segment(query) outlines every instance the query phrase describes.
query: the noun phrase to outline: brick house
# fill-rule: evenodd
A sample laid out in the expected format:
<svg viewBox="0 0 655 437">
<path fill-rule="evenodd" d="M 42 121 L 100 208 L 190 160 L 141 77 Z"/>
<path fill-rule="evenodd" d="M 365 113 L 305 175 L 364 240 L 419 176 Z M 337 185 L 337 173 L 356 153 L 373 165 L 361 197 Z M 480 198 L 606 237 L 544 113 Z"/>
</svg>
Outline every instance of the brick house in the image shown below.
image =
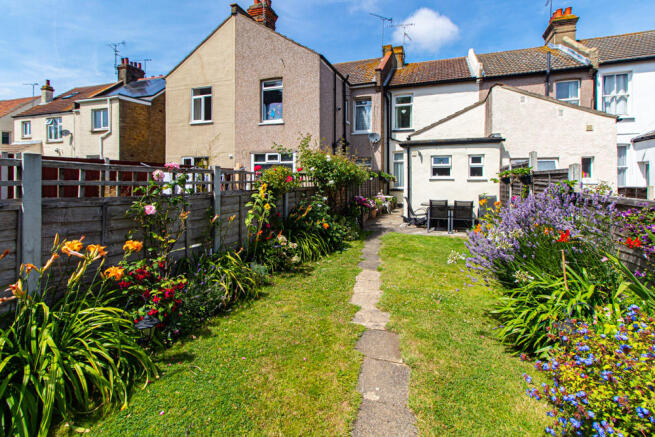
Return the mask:
<svg viewBox="0 0 655 437">
<path fill-rule="evenodd" d="M 118 82 L 74 88 L 55 97 L 54 90 L 49 81 L 41 88 L 41 98 L 38 104 L 14 116 L 14 131 L 21 133 L 10 146 L 6 146 L 3 150 L 18 153 L 29 150 L 52 156 L 122 160 L 136 160 L 152 162 L 163 162 L 165 157 L 165 79 L 161 77 L 146 78 L 141 66 L 124 57 L 118 67 Z"/>
</svg>

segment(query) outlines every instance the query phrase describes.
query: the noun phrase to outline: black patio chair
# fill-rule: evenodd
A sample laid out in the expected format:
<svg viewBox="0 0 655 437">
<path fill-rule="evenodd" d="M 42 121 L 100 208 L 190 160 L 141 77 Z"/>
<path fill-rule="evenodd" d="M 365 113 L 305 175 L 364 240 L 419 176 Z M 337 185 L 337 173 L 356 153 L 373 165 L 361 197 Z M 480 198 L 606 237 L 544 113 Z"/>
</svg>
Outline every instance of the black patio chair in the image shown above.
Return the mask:
<svg viewBox="0 0 655 437">
<path fill-rule="evenodd" d="M 419 226 L 419 227 L 425 225 L 427 221 L 427 213 L 419 211 L 418 213 L 414 212 L 411 205 L 406 197 L 404 197 L 405 204 L 407 205 L 407 217 L 403 217 L 404 222 L 412 225 Z"/>
<path fill-rule="evenodd" d="M 469 229 L 473 226 L 475 219 L 473 211 L 473 201 L 454 201 L 453 222 L 453 228 L 458 228 L 458 225 L 463 225 L 465 229 Z"/>
<path fill-rule="evenodd" d="M 428 233 L 435 223 L 438 225 L 433 227 L 437 228 L 439 223 L 445 223 L 447 229 L 448 225 L 448 200 L 430 200 L 427 215 L 427 231 Z"/>
</svg>

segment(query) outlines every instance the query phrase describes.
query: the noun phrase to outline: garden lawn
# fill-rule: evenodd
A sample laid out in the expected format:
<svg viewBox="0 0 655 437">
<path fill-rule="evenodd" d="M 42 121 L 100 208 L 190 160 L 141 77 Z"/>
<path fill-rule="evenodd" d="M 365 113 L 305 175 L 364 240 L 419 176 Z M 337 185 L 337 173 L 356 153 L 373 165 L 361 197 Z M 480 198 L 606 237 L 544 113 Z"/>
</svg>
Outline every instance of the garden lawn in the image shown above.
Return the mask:
<svg viewBox="0 0 655 437">
<path fill-rule="evenodd" d="M 310 265 L 310 272 L 299 274 L 276 276 L 273 285 L 264 288 L 262 297 L 210 322 L 205 330 L 165 351 L 159 362 L 164 375 L 144 390 L 136 390 L 127 410 L 114 413 L 98 423 L 82 424 L 91 429 L 91 435 L 171 435 L 348 435 L 361 400 L 356 388 L 362 356 L 353 348 L 363 328 L 350 322 L 357 308 L 349 303 L 358 269 L 362 244 L 355 241 L 350 249 Z"/>
<path fill-rule="evenodd" d="M 381 250 L 383 295 L 379 307 L 391 313 L 390 328 L 399 334 L 403 359 L 411 368 L 409 406 L 416 415 L 420 435 L 503 435 L 542 435 L 546 422 L 545 408 L 526 396 L 526 385 L 521 376 L 523 372 L 530 372 L 534 368 L 509 352 L 493 338 L 495 323 L 487 314 L 494 302 L 494 291 L 468 279 L 464 261 L 448 265 L 447 260 L 451 250 L 466 252 L 463 239 L 446 237 L 413 236 L 393 233 L 384 236 Z"/>
</svg>

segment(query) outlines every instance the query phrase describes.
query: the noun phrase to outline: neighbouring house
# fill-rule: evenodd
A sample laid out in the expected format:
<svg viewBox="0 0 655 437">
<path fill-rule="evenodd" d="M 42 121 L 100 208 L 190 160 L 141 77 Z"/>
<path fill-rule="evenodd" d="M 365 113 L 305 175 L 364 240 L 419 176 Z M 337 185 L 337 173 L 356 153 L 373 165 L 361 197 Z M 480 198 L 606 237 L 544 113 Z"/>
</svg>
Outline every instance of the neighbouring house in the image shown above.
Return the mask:
<svg viewBox="0 0 655 437">
<path fill-rule="evenodd" d="M 655 163 L 655 130 L 646 133 L 632 139 L 632 144 L 631 157 L 636 166 L 632 165 L 630 167 L 638 169 L 641 184 L 634 188 L 642 188 L 642 195 L 640 196 L 651 200 L 655 199 L 655 175 L 652 171 L 652 167 L 651 163 Z M 621 167 L 621 154 L 618 155 L 619 165 Z"/>
<path fill-rule="evenodd" d="M 300 135 L 310 134 L 317 145 L 333 149 L 349 141 L 350 134 L 347 128 L 346 106 L 348 86 L 346 78 L 323 56 L 275 31 L 276 15 L 269 0 L 256 0 L 246 11 L 235 4 L 231 5 L 231 14 L 166 76 L 166 160 L 196 165 L 218 165 L 223 167 L 252 169 L 256 166 L 267 167 L 274 165 L 295 166 L 295 151 Z M 283 146 L 287 151 L 280 151 L 275 145 Z"/>
<path fill-rule="evenodd" d="M 146 78 L 140 65 L 124 57 L 118 67 L 118 82 L 74 88 L 54 98 L 54 90 L 49 81 L 41 88 L 42 95 L 38 104 L 14 116 L 14 130 L 21 133 L 10 146 L 6 146 L 3 150 L 18 153 L 29 150 L 52 156 L 157 162 L 165 162 L 165 79 L 161 77 Z"/>
<path fill-rule="evenodd" d="M 573 164 L 581 164 L 584 184 L 606 183 L 616 188 L 617 181 L 616 168 L 617 161 L 615 145 L 616 129 L 616 116 L 507 85 L 494 85 L 484 99 L 412 133 L 400 145 L 406 152 L 403 196 L 415 210 L 431 199 L 464 200 L 476 200 L 482 195 L 499 195 L 499 186 L 492 181 L 500 167 L 518 161 L 527 161 L 531 152 L 537 152 L 539 163 L 548 168 L 566 168 Z"/>
<path fill-rule="evenodd" d="M 38 98 L 36 97 L 28 97 L 26 98 L 22 98 L 6 100 L 0 100 L 0 145 L 10 145 L 14 140 L 14 122 L 12 116 L 21 112 L 34 105 Z"/>
</svg>

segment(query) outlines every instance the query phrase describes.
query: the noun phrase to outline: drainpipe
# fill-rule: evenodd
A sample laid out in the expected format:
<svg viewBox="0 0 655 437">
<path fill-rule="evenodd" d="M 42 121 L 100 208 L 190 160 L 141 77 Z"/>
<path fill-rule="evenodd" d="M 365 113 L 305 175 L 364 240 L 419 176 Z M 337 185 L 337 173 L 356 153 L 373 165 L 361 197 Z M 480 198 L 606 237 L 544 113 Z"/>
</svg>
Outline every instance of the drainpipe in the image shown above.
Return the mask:
<svg viewBox="0 0 655 437">
<path fill-rule="evenodd" d="M 344 81 L 342 78 L 342 119 L 343 129 L 342 131 L 344 146 L 347 142 L 347 135 L 346 131 L 347 127 L 347 119 L 346 115 L 348 102 L 347 103 L 346 84 L 349 78 L 349 75 L 347 75 Z"/>
<path fill-rule="evenodd" d="M 383 88 L 383 93 L 385 101 L 385 106 L 386 118 L 385 116 L 386 124 L 385 146 L 386 148 L 386 165 L 387 169 L 386 172 L 390 174 L 393 172 L 389 164 L 391 160 L 390 142 L 392 134 L 391 127 L 391 97 L 389 92 Z"/>
<path fill-rule="evenodd" d="M 546 73 L 545 90 L 545 95 L 548 97 L 550 94 L 550 84 L 551 64 L 551 53 L 550 50 L 547 54 L 547 69 Z"/>
<path fill-rule="evenodd" d="M 336 98 L 337 94 L 336 90 L 337 78 L 336 71 L 333 71 L 333 143 L 336 147 L 337 141 L 336 133 L 337 115 L 336 113 L 337 109 L 337 103 Z"/>
<path fill-rule="evenodd" d="M 109 137 L 112 133 L 112 111 L 111 100 L 110 102 L 111 97 L 108 97 L 106 101 L 107 101 L 108 113 L 108 131 L 99 137 L 99 141 L 100 155 L 100 159 L 104 159 L 104 140 Z"/>
<path fill-rule="evenodd" d="M 411 173 L 411 146 L 407 145 L 407 179 L 406 183 L 407 189 L 407 203 L 408 203 L 407 207 L 408 217 L 409 215 L 409 205 L 411 205 L 411 182 L 412 178 Z"/>
<path fill-rule="evenodd" d="M 598 110 L 597 97 L 598 97 L 597 93 L 597 89 L 598 83 L 597 85 L 598 77 L 598 70 L 594 68 L 593 71 L 592 80 L 593 86 L 592 97 L 593 99 L 592 104 L 592 108 Z"/>
</svg>

